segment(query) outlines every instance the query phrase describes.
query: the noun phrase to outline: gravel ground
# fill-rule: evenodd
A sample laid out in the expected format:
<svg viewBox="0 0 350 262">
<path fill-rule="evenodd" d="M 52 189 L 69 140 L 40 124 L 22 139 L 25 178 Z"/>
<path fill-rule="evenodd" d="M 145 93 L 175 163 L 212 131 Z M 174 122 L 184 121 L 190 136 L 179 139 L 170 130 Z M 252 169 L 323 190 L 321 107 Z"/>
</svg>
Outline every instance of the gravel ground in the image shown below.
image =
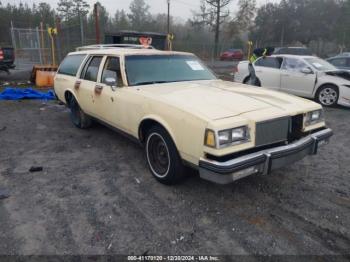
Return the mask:
<svg viewBox="0 0 350 262">
<path fill-rule="evenodd" d="M 350 146 L 350 111 L 343 108 L 326 109 L 326 116 L 335 134 L 329 146 L 320 151 L 318 156 L 307 158 L 296 164 L 277 171 L 268 176 L 251 176 L 230 185 L 222 186 L 201 180 L 195 172 L 190 172 L 189 177 L 183 184 L 171 187 L 160 184 L 153 179 L 147 168 L 142 149 L 135 143 L 101 125 L 97 125 L 87 130 L 79 130 L 70 123 L 68 110 L 55 102 L 24 101 L 20 102 L 0 101 L 0 188 L 9 190 L 11 197 L 0 200 L 0 254 L 144 254 L 232 254 L 349 255 L 350 239 Z M 28 171 L 31 166 L 42 166 L 44 171 L 32 173 Z"/>
</svg>

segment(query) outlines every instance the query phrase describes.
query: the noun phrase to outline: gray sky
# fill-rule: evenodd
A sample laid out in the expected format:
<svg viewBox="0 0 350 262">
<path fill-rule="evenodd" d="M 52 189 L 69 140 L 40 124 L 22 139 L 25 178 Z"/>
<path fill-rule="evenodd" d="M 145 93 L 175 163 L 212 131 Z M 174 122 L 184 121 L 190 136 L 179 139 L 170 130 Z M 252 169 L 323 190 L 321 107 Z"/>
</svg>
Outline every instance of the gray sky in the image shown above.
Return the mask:
<svg viewBox="0 0 350 262">
<path fill-rule="evenodd" d="M 171 10 L 172 16 L 182 18 L 185 20 L 192 16 L 191 10 L 195 11 L 199 9 L 200 0 L 171 0 Z M 110 14 L 114 14 L 117 9 L 123 9 L 128 11 L 131 0 L 99 0 L 107 9 Z M 167 13 L 167 0 L 144 0 L 150 7 L 151 13 Z M 0 0 L 4 4 L 11 3 L 15 3 L 19 4 L 20 2 L 24 3 L 25 2 L 31 5 L 32 3 L 46 2 L 55 7 L 57 6 L 58 0 Z M 258 4 L 261 5 L 270 2 L 278 2 L 281 0 L 257 0 Z M 233 0 L 229 10 L 235 11 L 238 0 Z M 98 0 L 86 0 L 91 6 Z"/>
</svg>

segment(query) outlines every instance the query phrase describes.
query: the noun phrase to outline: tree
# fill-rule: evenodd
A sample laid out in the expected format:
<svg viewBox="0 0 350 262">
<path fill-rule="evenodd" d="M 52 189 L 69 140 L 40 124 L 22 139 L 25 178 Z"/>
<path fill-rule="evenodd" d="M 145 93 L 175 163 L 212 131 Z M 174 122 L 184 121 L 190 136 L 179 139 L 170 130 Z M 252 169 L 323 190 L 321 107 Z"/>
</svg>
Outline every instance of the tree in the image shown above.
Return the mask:
<svg viewBox="0 0 350 262">
<path fill-rule="evenodd" d="M 89 8 L 89 4 L 84 0 L 59 0 L 57 10 L 61 18 L 67 21 L 68 21 L 73 18 L 76 18 L 81 16 L 85 16 L 88 12 Z"/>
<path fill-rule="evenodd" d="M 220 36 L 220 32 L 222 24 L 225 22 L 229 15 L 229 11 L 227 7 L 231 2 L 233 0 L 202 0 L 201 7 L 201 13 L 195 15 L 201 19 L 199 21 L 205 22 L 207 24 L 211 26 L 215 33 L 214 36 L 214 56 L 215 58 L 218 54 L 218 48 Z"/>
<path fill-rule="evenodd" d="M 144 0 L 133 0 L 130 5 L 130 14 L 127 15 L 130 20 L 131 25 L 134 30 L 139 30 L 141 31 L 147 28 L 148 23 L 149 25 L 151 14 L 150 16 L 149 10 L 150 6 L 146 4 Z"/>
<path fill-rule="evenodd" d="M 113 23 L 113 27 L 118 28 L 116 29 L 122 30 L 129 29 L 130 27 L 130 23 L 126 14 L 124 10 L 123 9 L 121 10 L 117 10 L 114 16 Z"/>
<path fill-rule="evenodd" d="M 239 8 L 235 16 L 230 22 L 226 24 L 226 28 L 225 33 L 230 37 L 235 39 L 239 38 L 239 34 L 241 34 L 247 32 L 253 26 L 256 10 L 256 0 L 239 0 L 238 3 Z"/>
<path fill-rule="evenodd" d="M 73 12 L 74 6 L 74 4 L 72 0 L 60 0 L 58 3 L 58 5 L 57 10 L 59 15 L 62 19 L 67 21 L 71 19 L 70 18 L 74 16 L 74 10 Z"/>
</svg>

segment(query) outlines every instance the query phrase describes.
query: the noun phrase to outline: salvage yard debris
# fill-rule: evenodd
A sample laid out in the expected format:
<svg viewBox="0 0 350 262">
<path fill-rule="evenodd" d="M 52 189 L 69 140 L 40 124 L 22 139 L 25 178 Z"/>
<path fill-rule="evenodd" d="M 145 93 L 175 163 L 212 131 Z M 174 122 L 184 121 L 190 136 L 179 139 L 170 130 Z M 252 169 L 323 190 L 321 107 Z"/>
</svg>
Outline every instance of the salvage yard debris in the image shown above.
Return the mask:
<svg viewBox="0 0 350 262">
<path fill-rule="evenodd" d="M 39 172 L 43 171 L 43 167 L 39 166 L 32 166 L 29 170 L 29 172 Z"/>
<path fill-rule="evenodd" d="M 35 90 L 32 88 L 17 88 L 9 87 L 4 90 L 4 91 L 0 93 L 0 100 L 12 100 L 33 99 L 54 100 L 55 98 L 54 92 L 51 89 L 47 92 L 42 92 Z"/>
<path fill-rule="evenodd" d="M 4 189 L 0 188 L 0 199 L 5 199 L 9 197 L 10 195 L 9 191 L 6 189 Z"/>
</svg>

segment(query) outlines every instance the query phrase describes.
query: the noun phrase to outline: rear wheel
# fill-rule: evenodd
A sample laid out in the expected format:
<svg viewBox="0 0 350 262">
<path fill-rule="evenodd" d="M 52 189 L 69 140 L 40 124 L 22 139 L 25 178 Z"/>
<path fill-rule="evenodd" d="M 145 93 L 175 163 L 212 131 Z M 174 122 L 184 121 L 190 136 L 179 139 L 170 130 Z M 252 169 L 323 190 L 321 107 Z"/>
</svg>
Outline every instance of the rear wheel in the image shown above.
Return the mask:
<svg viewBox="0 0 350 262">
<path fill-rule="evenodd" d="M 327 85 L 320 87 L 316 94 L 316 100 L 321 104 L 324 106 L 328 106 L 328 107 L 336 105 L 338 101 L 339 95 L 339 93 L 338 88 L 332 85 Z"/>
<path fill-rule="evenodd" d="M 92 121 L 91 117 L 84 113 L 81 109 L 78 103 L 73 95 L 70 98 L 69 103 L 69 107 L 71 112 L 70 115 L 71 120 L 76 127 L 83 129 L 90 127 L 92 125 Z"/>
<path fill-rule="evenodd" d="M 182 181 L 185 176 L 184 171 L 184 167 L 181 159 L 174 143 L 170 136 L 165 129 L 158 125 L 154 126 L 148 131 L 147 136 L 145 148 L 148 166 L 153 176 L 161 183 L 169 185 L 177 183 Z"/>
<path fill-rule="evenodd" d="M 245 84 L 255 86 L 261 86 L 260 82 L 258 78 L 255 79 L 255 81 L 252 81 L 250 77 L 250 76 L 246 78 L 243 82 L 243 84 Z"/>
</svg>

